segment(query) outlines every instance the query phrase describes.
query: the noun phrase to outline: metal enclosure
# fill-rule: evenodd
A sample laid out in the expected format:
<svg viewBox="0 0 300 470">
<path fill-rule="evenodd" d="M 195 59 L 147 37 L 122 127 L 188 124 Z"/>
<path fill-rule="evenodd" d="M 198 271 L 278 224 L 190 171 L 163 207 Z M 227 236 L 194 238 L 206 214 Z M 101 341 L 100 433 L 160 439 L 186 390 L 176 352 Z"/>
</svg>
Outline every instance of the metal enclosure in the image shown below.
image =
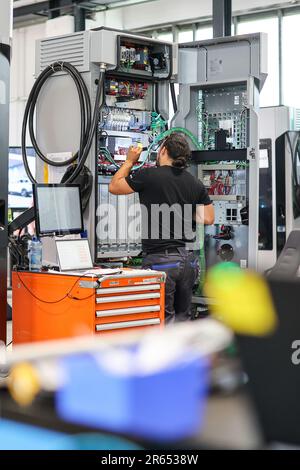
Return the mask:
<svg viewBox="0 0 300 470">
<path fill-rule="evenodd" d="M 172 121 L 172 126 L 185 127 L 199 138 L 201 149 L 193 152 L 194 171 L 207 187 L 211 194 L 216 212 L 216 222 L 214 226 L 206 228 L 205 239 L 207 267 L 211 266 L 221 261 L 234 261 L 244 268 L 248 267 L 257 269 L 258 242 L 257 238 L 258 228 L 259 135 L 258 126 L 259 94 L 267 76 L 266 60 L 267 42 L 266 35 L 259 33 L 244 36 L 217 38 L 212 40 L 182 44 L 179 48 L 178 71 L 179 93 L 178 110 Z M 223 137 L 224 141 L 221 145 L 217 137 Z M 213 189 L 211 181 L 215 181 Z M 223 180 L 222 186 L 217 184 Z"/>
<path fill-rule="evenodd" d="M 101 110 L 99 118 L 99 131 L 105 130 L 109 143 L 118 139 L 128 139 L 128 142 L 139 141 L 145 146 L 149 146 L 150 131 L 130 132 L 122 126 L 110 127 L 106 123 L 112 121 L 116 116 L 133 114 L 144 121 L 151 119 L 151 111 L 157 111 L 166 122 L 169 117 L 169 83 L 173 73 L 176 73 L 176 58 L 175 47 L 171 44 L 104 28 L 97 29 L 38 41 L 36 45 L 36 76 L 40 73 L 44 68 L 55 61 L 69 62 L 76 67 L 84 79 L 89 91 L 93 109 L 100 64 L 106 64 L 107 87 L 113 87 L 113 81 L 117 82 L 123 80 L 147 83 L 147 100 L 136 100 L 137 104 L 136 109 L 129 105 L 120 103 L 118 109 L 112 108 L 113 97 L 109 96 L 105 103 L 105 109 Z M 99 132 L 95 138 L 86 164 L 93 173 L 95 183 L 88 207 L 84 215 L 84 221 L 95 262 L 103 258 L 118 258 L 138 255 L 141 250 L 140 237 L 136 236 L 132 242 L 131 232 L 133 226 L 128 223 L 130 214 L 137 220 L 136 225 L 140 234 L 139 219 L 139 206 L 137 198 L 109 195 L 108 190 L 111 174 L 107 171 L 99 171 Z M 63 73 L 50 78 L 44 88 L 38 101 L 36 115 L 37 139 L 44 154 L 52 153 L 57 154 L 56 158 L 63 158 L 63 152 L 76 152 L 79 147 L 80 125 L 79 103 L 75 87 L 69 77 Z M 122 55 L 128 52 L 121 45 L 127 42 L 134 45 L 140 44 L 153 50 L 166 50 L 166 65 L 163 71 L 158 70 L 154 77 L 142 70 L 120 70 L 119 65 L 122 61 Z M 37 166 L 37 180 L 45 182 L 60 181 L 66 168 L 57 171 L 54 167 L 48 167 L 38 159 Z M 55 252 L 53 240 L 46 240 L 44 244 L 44 263 L 55 262 Z M 109 201 L 115 210 L 104 208 Z"/>
<path fill-rule="evenodd" d="M 260 167 L 259 216 L 259 237 L 258 270 L 262 272 L 272 268 L 275 264 L 282 248 L 291 231 L 295 229 L 294 218 L 292 214 L 293 201 L 292 192 L 292 176 L 290 148 L 285 136 L 287 131 L 300 131 L 300 110 L 284 106 L 261 108 L 259 112 L 260 124 Z M 294 144 L 297 134 L 292 133 L 291 138 Z"/>
</svg>

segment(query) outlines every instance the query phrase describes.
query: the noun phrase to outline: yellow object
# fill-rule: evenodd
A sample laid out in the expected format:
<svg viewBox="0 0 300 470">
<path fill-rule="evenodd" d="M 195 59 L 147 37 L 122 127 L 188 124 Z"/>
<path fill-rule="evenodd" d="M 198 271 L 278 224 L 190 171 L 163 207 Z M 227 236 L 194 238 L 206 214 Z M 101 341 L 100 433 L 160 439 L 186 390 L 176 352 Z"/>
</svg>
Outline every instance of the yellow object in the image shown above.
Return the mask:
<svg viewBox="0 0 300 470">
<path fill-rule="evenodd" d="M 22 406 L 26 406 L 30 405 L 40 390 L 41 388 L 38 375 L 35 369 L 31 364 L 27 363 L 20 363 L 13 368 L 9 377 L 9 390 L 13 398 L 18 404 Z"/>
<path fill-rule="evenodd" d="M 48 164 L 44 163 L 44 173 L 43 171 L 44 175 L 43 180 L 45 184 L 48 184 L 49 182 L 49 169 Z"/>
<path fill-rule="evenodd" d="M 140 142 L 138 142 L 137 145 L 138 148 L 143 148 L 143 144 Z"/>
<path fill-rule="evenodd" d="M 232 263 L 224 263 L 212 268 L 207 277 L 207 282 L 204 288 L 205 295 L 213 299 L 213 304 L 209 307 L 213 316 L 231 328 L 235 333 L 248 335 L 263 336 L 272 333 L 275 329 L 277 325 L 277 317 L 274 308 L 270 292 L 266 283 L 262 277 L 253 272 L 241 269 Z"/>
</svg>

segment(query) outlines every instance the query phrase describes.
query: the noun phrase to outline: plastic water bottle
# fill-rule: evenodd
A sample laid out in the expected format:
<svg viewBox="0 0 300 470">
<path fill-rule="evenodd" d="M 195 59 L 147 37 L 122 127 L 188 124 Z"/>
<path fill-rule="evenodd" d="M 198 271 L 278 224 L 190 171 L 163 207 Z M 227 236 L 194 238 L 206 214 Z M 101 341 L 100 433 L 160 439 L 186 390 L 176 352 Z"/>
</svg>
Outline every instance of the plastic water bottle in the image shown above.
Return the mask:
<svg viewBox="0 0 300 470">
<path fill-rule="evenodd" d="M 32 271 L 40 271 L 42 267 L 42 243 L 38 238 L 34 237 L 33 238 L 29 243 L 29 270 Z"/>
</svg>

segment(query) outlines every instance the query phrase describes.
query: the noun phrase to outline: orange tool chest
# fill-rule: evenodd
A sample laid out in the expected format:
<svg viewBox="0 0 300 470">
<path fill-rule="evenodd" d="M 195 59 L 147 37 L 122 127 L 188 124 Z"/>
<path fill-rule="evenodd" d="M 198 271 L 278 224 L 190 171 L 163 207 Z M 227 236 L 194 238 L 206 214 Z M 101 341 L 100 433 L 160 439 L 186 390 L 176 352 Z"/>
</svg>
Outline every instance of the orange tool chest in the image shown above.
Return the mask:
<svg viewBox="0 0 300 470">
<path fill-rule="evenodd" d="M 49 272 L 34 272 L 14 271 L 12 275 L 13 303 L 13 344 L 67 338 L 91 334 L 99 335 L 114 331 L 121 331 L 127 329 L 158 326 L 162 327 L 164 323 L 165 291 L 165 274 L 161 272 L 148 270 L 123 269 L 120 273 L 97 277 L 89 275 L 84 276 Z"/>
</svg>

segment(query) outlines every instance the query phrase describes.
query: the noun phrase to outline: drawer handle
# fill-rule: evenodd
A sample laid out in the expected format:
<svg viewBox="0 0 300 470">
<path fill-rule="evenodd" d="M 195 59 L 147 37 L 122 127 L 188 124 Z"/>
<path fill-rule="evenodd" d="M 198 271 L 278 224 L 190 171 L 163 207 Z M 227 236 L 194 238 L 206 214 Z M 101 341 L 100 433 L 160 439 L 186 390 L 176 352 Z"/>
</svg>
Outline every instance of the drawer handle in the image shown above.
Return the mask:
<svg viewBox="0 0 300 470">
<path fill-rule="evenodd" d="M 160 323 L 160 319 L 144 319 L 146 320 L 142 320 L 123 322 L 111 323 L 99 325 L 96 325 L 96 331 L 104 331 L 118 329 L 130 328 L 142 326 L 159 325 Z"/>
<path fill-rule="evenodd" d="M 122 315 L 133 314 L 137 314 L 155 312 L 159 312 L 160 310 L 160 306 L 158 305 L 156 306 L 132 307 L 133 308 L 117 309 L 111 310 L 97 311 L 96 313 L 96 317 L 98 318 L 112 316 Z"/>
<path fill-rule="evenodd" d="M 159 299 L 160 297 L 160 293 L 150 293 L 148 294 L 136 294 L 120 296 L 106 297 L 97 298 L 96 301 L 97 304 L 104 303 L 114 303 L 118 302 L 129 301 L 153 299 Z"/>
<path fill-rule="evenodd" d="M 96 293 L 99 295 L 104 294 L 125 293 L 136 292 L 147 291 L 156 290 L 160 290 L 160 285 L 158 284 L 148 284 L 150 285 L 129 286 L 124 287 L 106 288 L 102 288 L 97 290 Z"/>
</svg>

